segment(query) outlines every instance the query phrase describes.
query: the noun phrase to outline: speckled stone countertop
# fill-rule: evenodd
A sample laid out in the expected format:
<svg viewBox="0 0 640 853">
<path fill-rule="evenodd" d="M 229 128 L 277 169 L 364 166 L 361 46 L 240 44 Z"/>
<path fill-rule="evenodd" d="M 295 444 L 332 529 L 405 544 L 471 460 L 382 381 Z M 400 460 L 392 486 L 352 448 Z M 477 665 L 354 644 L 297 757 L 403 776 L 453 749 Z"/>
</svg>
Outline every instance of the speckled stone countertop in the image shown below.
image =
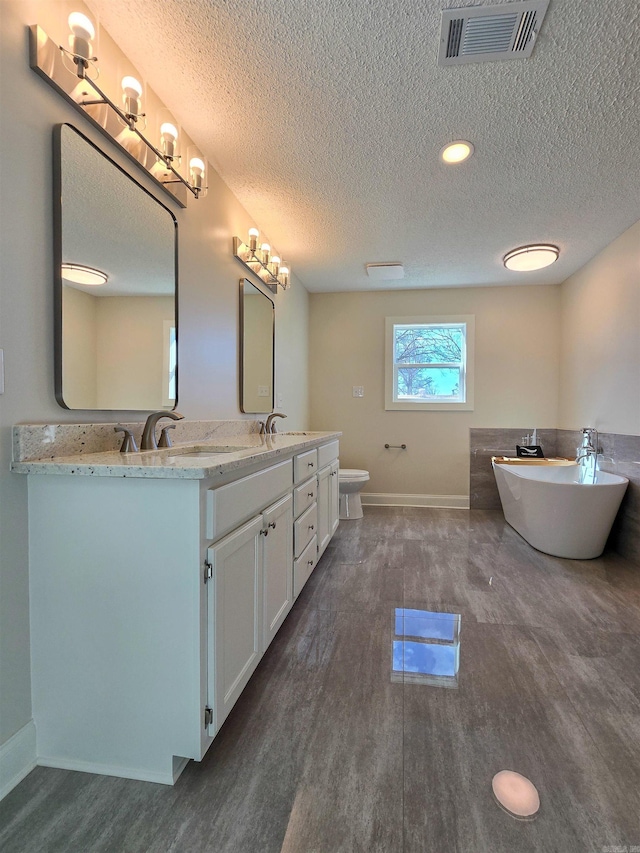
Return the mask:
<svg viewBox="0 0 640 853">
<path fill-rule="evenodd" d="M 338 439 L 341 432 L 319 432 L 307 431 L 288 434 L 284 433 L 262 436 L 254 433 L 238 434 L 223 442 L 220 438 L 177 444 L 170 448 L 160 450 L 129 453 L 110 451 L 14 461 L 10 467 L 13 472 L 23 474 L 41 474 L 168 479 L 200 479 L 229 473 L 261 462 L 265 462 L 318 446 L 329 441 Z M 194 450 L 211 451 L 207 458 L 197 457 L 190 459 L 180 455 Z M 230 452 L 221 450 L 225 445 L 235 448 Z"/>
</svg>

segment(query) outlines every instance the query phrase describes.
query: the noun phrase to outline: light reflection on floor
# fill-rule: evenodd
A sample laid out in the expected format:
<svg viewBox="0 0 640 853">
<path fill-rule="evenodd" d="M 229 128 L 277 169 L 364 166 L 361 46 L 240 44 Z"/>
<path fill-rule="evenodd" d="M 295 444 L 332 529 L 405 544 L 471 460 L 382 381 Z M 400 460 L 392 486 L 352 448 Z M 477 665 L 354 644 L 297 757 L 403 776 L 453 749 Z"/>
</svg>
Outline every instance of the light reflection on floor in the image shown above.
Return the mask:
<svg viewBox="0 0 640 853">
<path fill-rule="evenodd" d="M 399 681 L 443 687 L 458 688 L 458 674 L 460 662 L 460 638 L 461 618 L 460 614 L 401 608 L 395 608 L 394 618 L 395 622 L 392 659 L 392 681 Z"/>
</svg>

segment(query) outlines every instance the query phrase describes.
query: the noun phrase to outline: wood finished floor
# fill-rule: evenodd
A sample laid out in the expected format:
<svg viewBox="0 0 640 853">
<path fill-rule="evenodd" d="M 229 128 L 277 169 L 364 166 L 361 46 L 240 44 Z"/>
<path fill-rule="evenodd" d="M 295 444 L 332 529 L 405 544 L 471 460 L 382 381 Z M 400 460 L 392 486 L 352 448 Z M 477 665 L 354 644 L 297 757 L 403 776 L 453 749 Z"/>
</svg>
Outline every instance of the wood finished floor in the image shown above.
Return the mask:
<svg viewBox="0 0 640 853">
<path fill-rule="evenodd" d="M 533 551 L 505 522 L 500 512 L 370 507 L 362 521 L 344 522 L 202 764 L 191 762 L 174 788 L 39 767 L 0 804 L 0 850 L 4 853 L 94 853 L 361 853 L 579 853 L 640 847 L 640 568 L 611 555 L 592 561 L 565 561 Z M 398 607 L 461 614 L 460 664 L 457 690 L 391 678 L 394 609 Z M 542 805 L 537 820 L 522 823 L 509 817 L 492 802 L 490 779 L 500 769 L 516 769 L 537 785 Z"/>
</svg>

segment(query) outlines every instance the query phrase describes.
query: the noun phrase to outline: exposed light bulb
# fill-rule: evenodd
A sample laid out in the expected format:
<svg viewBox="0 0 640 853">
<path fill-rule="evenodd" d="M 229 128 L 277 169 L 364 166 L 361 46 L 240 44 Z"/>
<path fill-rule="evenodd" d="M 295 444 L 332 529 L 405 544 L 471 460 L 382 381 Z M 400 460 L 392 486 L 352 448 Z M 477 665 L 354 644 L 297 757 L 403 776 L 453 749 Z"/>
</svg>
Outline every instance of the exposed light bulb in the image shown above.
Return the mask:
<svg viewBox="0 0 640 853">
<path fill-rule="evenodd" d="M 287 289 L 289 285 L 289 268 L 283 264 L 280 268 L 278 277 L 284 290 Z"/>
<path fill-rule="evenodd" d="M 160 128 L 162 146 L 163 152 L 168 159 L 173 160 L 175 155 L 175 146 L 178 136 L 178 132 L 174 125 L 170 123 L 163 123 Z"/>
<path fill-rule="evenodd" d="M 261 250 L 264 264 L 267 264 L 269 261 L 270 252 L 271 248 L 269 244 L 265 242 L 261 246 Z"/>
<path fill-rule="evenodd" d="M 203 187 L 202 181 L 205 169 L 205 165 L 202 159 L 195 157 L 190 160 L 189 166 L 192 178 L 192 183 L 194 188 L 199 190 Z"/>
<path fill-rule="evenodd" d="M 257 242 L 259 235 L 258 229 L 254 228 L 250 228 L 248 232 L 249 236 L 249 248 L 252 253 L 255 253 L 257 246 Z"/>
<path fill-rule="evenodd" d="M 280 257 L 274 255 L 271 259 L 272 270 L 273 274 L 277 277 L 279 272 L 280 264 Z"/>
<path fill-rule="evenodd" d="M 93 24 L 87 16 L 79 12 L 72 12 L 68 18 L 68 24 L 72 34 L 69 38 L 70 49 L 73 54 L 80 57 L 85 60 L 90 59 L 92 51 L 90 43 L 95 37 L 95 29 Z"/>
<path fill-rule="evenodd" d="M 124 103 L 125 113 L 129 116 L 137 117 L 140 113 L 140 99 L 142 95 L 142 86 L 138 80 L 131 76 L 125 76 L 121 82 L 124 98 Z"/>
</svg>

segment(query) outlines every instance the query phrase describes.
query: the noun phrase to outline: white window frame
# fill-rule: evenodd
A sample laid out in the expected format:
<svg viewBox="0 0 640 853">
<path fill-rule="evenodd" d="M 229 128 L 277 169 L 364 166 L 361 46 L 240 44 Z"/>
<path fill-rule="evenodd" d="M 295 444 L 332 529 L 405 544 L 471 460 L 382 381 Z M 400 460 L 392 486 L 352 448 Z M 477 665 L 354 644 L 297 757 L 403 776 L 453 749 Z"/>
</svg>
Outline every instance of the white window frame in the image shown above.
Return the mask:
<svg viewBox="0 0 640 853">
<path fill-rule="evenodd" d="M 385 410 L 418 411 L 472 411 L 474 407 L 474 363 L 475 315 L 424 315 L 420 316 L 385 317 Z M 397 400 L 396 385 L 396 366 L 394 362 L 394 330 L 396 326 L 406 326 L 409 325 L 466 325 L 465 337 L 466 351 L 463 367 L 464 400 L 460 401 L 445 400 L 441 401 L 427 401 Z M 429 363 L 429 367 L 437 366 Z"/>
</svg>

